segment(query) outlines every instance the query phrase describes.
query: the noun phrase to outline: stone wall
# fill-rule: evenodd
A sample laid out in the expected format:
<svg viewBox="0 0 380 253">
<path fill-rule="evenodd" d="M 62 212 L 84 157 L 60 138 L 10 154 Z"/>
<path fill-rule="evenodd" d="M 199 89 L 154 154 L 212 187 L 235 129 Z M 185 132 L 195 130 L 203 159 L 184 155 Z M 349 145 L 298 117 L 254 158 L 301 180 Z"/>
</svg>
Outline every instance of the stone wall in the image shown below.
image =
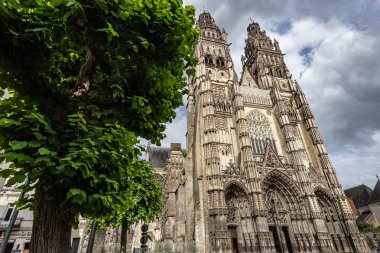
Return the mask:
<svg viewBox="0 0 380 253">
<path fill-rule="evenodd" d="M 368 233 L 363 233 L 364 237 L 366 240 L 369 247 L 372 253 L 373 252 L 380 252 L 380 232 L 366 232 Z"/>
</svg>

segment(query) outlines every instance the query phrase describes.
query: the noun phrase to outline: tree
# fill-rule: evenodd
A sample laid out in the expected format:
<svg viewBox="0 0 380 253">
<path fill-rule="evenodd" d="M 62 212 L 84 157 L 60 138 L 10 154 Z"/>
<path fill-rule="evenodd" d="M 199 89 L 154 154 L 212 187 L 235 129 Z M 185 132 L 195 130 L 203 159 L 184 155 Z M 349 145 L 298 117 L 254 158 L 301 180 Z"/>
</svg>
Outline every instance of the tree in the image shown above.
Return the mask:
<svg viewBox="0 0 380 253">
<path fill-rule="evenodd" d="M 174 109 L 181 105 L 186 83 L 182 73 L 191 71 L 196 61 L 191 57 L 192 47 L 198 36 L 198 32 L 194 27 L 194 8 L 190 6 L 182 7 L 182 0 L 35 0 L 31 1 L 3 0 L 0 4 L 0 97 L 6 88 L 13 96 L 0 101 L 0 145 L 5 151 L 0 157 L 12 163 L 12 168 L 1 171 L 0 176 L 10 177 L 9 184 L 23 182 L 27 176 L 30 183 L 21 188 L 25 191 L 35 191 L 34 195 L 19 203 L 20 207 L 30 207 L 34 212 L 34 222 L 30 253 L 57 252 L 69 252 L 71 226 L 75 225 L 79 216 L 111 223 L 133 218 L 150 220 L 158 215 L 160 194 L 158 183 L 153 178 L 153 171 L 149 164 L 139 160 L 142 148 L 138 146 L 138 137 L 142 137 L 157 145 L 164 136 L 164 123 L 172 120 L 175 116 Z"/>
<path fill-rule="evenodd" d="M 362 232 L 380 232 L 380 226 L 376 226 L 376 227 L 365 222 L 366 221 L 356 220 L 356 225 L 357 223 L 358 229 Z"/>
</svg>

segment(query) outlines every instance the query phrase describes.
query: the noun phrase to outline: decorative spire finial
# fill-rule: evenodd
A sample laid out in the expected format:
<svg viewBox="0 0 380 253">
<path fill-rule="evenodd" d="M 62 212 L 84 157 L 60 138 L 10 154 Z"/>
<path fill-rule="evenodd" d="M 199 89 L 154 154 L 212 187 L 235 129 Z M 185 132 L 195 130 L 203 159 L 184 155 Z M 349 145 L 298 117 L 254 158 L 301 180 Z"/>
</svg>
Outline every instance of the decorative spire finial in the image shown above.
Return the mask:
<svg viewBox="0 0 380 253">
<path fill-rule="evenodd" d="M 378 175 L 376 173 L 377 180 L 380 180 Z"/>
</svg>

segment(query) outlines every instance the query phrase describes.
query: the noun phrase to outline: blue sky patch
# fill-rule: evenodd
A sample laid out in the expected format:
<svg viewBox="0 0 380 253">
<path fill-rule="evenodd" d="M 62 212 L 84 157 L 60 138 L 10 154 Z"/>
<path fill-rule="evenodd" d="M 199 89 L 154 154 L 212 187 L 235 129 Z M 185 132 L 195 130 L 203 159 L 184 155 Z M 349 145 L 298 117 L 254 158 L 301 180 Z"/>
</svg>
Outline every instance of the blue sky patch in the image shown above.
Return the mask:
<svg viewBox="0 0 380 253">
<path fill-rule="evenodd" d="M 276 32 L 282 35 L 283 35 L 289 32 L 292 27 L 292 24 L 290 20 L 285 20 L 280 22 L 276 25 L 275 32 Z"/>
<path fill-rule="evenodd" d="M 310 66 L 313 59 L 313 51 L 312 47 L 308 46 L 303 48 L 302 49 L 299 53 L 303 58 L 303 66 L 304 64 L 307 68 L 308 67 Z"/>
</svg>

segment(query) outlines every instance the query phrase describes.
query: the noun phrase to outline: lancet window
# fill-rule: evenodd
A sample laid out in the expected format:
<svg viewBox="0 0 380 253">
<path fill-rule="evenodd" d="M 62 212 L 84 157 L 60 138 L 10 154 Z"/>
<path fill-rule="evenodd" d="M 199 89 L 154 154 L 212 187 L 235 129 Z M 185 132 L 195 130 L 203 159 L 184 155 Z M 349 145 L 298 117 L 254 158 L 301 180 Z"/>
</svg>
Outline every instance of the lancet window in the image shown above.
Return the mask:
<svg viewBox="0 0 380 253">
<path fill-rule="evenodd" d="M 249 132 L 253 149 L 253 153 L 258 154 L 264 154 L 267 146 L 269 143 L 277 153 L 276 145 L 271 128 L 270 124 L 266 116 L 257 110 L 253 110 L 247 116 Z"/>
<path fill-rule="evenodd" d="M 225 68 L 225 62 L 223 58 L 219 57 L 218 59 L 217 57 L 216 63 L 216 67 L 221 68 Z"/>
<path fill-rule="evenodd" d="M 206 55 L 205 58 L 205 64 L 208 66 L 213 66 L 213 60 L 211 56 L 212 55 Z"/>
</svg>

